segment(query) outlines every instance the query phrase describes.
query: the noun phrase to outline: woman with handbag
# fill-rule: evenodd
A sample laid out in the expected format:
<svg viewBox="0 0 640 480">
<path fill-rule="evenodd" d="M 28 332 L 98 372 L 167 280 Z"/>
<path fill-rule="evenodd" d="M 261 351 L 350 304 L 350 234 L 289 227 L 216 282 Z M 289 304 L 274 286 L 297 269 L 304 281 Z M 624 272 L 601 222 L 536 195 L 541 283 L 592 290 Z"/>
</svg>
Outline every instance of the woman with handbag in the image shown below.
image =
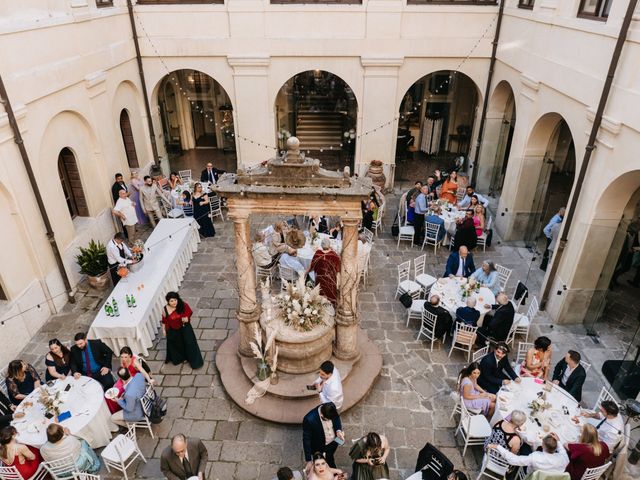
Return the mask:
<svg viewBox="0 0 640 480">
<path fill-rule="evenodd" d="M 175 366 L 188 361 L 192 369 L 198 369 L 202 367 L 204 363 L 190 319 L 193 313 L 188 304 L 182 300 L 177 292 L 168 292 L 165 298 L 168 304 L 163 309 L 162 324 L 163 336 L 167 337 L 166 348 L 167 350 L 165 363 L 172 362 Z"/>
</svg>

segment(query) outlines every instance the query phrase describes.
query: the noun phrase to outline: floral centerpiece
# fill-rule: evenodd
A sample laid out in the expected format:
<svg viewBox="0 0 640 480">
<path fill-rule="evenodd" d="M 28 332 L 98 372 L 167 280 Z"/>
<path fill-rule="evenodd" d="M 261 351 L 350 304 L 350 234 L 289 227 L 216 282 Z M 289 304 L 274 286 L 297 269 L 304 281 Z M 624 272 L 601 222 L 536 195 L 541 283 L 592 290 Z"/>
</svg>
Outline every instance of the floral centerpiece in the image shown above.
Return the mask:
<svg viewBox="0 0 640 480">
<path fill-rule="evenodd" d="M 60 391 L 57 391 L 53 394 L 49 393 L 45 387 L 40 390 L 40 398 L 39 402 L 43 405 L 46 413 L 57 418 L 60 414 L 60 409 L 63 403 L 60 397 Z"/>
<path fill-rule="evenodd" d="M 306 285 L 302 276 L 295 282 L 287 282 L 286 289 L 274 298 L 275 303 L 279 306 L 282 312 L 285 325 L 289 326 L 296 330 L 305 332 L 310 331 L 315 327 L 324 323 L 323 319 L 327 308 L 331 305 L 329 301 L 320 294 L 320 285 L 313 287 Z"/>
<path fill-rule="evenodd" d="M 536 416 L 551 408 L 552 406 L 546 399 L 546 395 L 543 395 L 531 401 L 528 406 L 531 411 L 531 415 L 535 417 Z"/>
<path fill-rule="evenodd" d="M 133 260 L 137 262 L 139 262 L 143 257 L 144 248 L 145 246 L 143 241 L 139 239 L 134 242 L 134 243 L 131 248 L 132 256 Z"/>
<path fill-rule="evenodd" d="M 473 278 L 468 279 L 463 278 L 460 286 L 461 290 L 461 294 L 462 298 L 466 298 L 479 291 L 480 289 L 480 284 Z"/>
</svg>

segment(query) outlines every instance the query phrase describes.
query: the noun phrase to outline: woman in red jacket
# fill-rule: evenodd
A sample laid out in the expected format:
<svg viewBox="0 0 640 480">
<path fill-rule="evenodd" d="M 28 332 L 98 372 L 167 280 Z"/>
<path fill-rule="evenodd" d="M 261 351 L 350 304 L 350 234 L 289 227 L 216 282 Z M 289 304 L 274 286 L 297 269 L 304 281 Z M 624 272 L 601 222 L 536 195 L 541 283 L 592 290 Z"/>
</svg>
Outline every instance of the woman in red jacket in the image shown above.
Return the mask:
<svg viewBox="0 0 640 480">
<path fill-rule="evenodd" d="M 579 443 L 571 443 L 566 445 L 570 461 L 565 471 L 570 474 L 572 480 L 580 480 L 587 469 L 598 467 L 604 465 L 610 453 L 607 444 L 599 440 L 596 428 L 590 424 L 585 424 L 582 429 L 581 435 Z"/>
<path fill-rule="evenodd" d="M 172 362 L 175 366 L 188 361 L 192 369 L 200 369 L 203 365 L 203 360 L 190 319 L 193 313 L 188 304 L 182 300 L 177 292 L 168 292 L 166 296 L 167 305 L 164 308 L 162 319 L 162 326 L 163 334 L 167 339 L 166 345 L 167 353 L 165 363 Z"/>
</svg>

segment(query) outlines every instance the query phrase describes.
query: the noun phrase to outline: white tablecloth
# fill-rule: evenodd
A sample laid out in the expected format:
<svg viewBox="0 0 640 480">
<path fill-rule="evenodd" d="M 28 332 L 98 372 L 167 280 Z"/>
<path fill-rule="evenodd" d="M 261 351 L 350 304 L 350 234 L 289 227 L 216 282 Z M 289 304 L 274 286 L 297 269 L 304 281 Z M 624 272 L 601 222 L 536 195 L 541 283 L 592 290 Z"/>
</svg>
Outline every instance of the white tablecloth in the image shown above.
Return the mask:
<svg viewBox="0 0 640 480">
<path fill-rule="evenodd" d="M 457 227 L 456 220 L 464 218 L 465 214 L 464 210 L 459 210 L 454 206 L 450 206 L 451 210 L 449 213 L 443 206 L 442 210 L 443 210 L 439 217 L 444 220 L 444 226 L 446 234 L 443 240 L 443 245 L 448 245 L 450 242 L 450 237 L 454 236 Z"/>
<path fill-rule="evenodd" d="M 146 241 L 144 258 L 140 270 L 122 279 L 108 297 L 109 302 L 116 298 L 120 312 L 120 317 L 107 317 L 103 305 L 91 326 L 89 332 L 90 337 L 100 339 L 117 353 L 124 346 L 129 346 L 135 354 L 147 355 L 160 325 L 162 310 L 166 302 L 164 297 L 168 291 L 177 291 L 200 240 L 198 232 L 198 224 L 192 217 L 178 219 L 162 219 Z M 137 308 L 127 308 L 126 294 L 134 294 Z"/>
<path fill-rule="evenodd" d="M 466 306 L 466 299 L 463 299 L 461 289 L 462 282 L 468 280 L 458 277 L 452 278 L 441 278 L 431 287 L 431 295 L 436 294 L 440 296 L 442 306 L 451 312 L 454 319 L 457 308 Z M 476 308 L 480 313 L 482 318 L 490 309 L 485 308 L 484 304 L 495 305 L 495 296 L 487 287 L 481 287 L 478 293 L 474 293 L 471 295 L 477 299 Z"/>
<path fill-rule="evenodd" d="M 414 473 L 405 479 L 406 480 L 421 480 L 422 478 L 422 471 L 419 471 Z"/>
<path fill-rule="evenodd" d="M 297 258 L 305 268 L 309 268 L 312 260 L 315 253 L 320 247 L 321 242 L 323 238 L 330 238 L 331 248 L 339 255 L 341 254 L 342 244 L 341 240 L 336 240 L 326 234 L 318 234 L 318 238 L 312 243 L 308 237 L 305 246 L 297 250 Z"/>
<path fill-rule="evenodd" d="M 117 431 L 117 427 L 111 420 L 111 416 L 104 400 L 104 395 L 102 387 L 98 382 L 88 377 L 83 376 L 76 380 L 72 377 L 68 377 L 64 380 L 56 380 L 53 387 L 47 387 L 53 394 L 56 390 L 63 391 L 67 385 L 71 385 L 71 389 L 67 392 L 62 392 L 63 403 L 60 412 L 71 411 L 71 417 L 59 423 L 68 428 L 72 434 L 85 439 L 92 448 L 99 448 L 107 445 L 111 439 L 111 431 Z M 47 442 L 46 429 L 53 419 L 47 419 L 44 415 L 44 406 L 39 402 L 41 390 L 37 389 L 22 401 L 17 410 L 25 412 L 25 417 L 13 421 L 12 423 L 18 431 L 18 441 L 39 448 Z M 33 402 L 32 406 L 25 406 L 25 402 Z"/>
<path fill-rule="evenodd" d="M 521 410 L 527 414 L 528 420 L 521 430 L 520 435 L 526 443 L 530 444 L 534 449 L 541 446 L 542 440 L 547 434 L 543 427 L 548 424 L 549 432 L 555 432 L 563 443 L 574 442 L 578 440 L 580 434 L 581 424 L 577 425 L 571 421 L 571 417 L 580 414 L 580 408 L 578 402 L 564 390 L 556 386 L 547 395 L 547 402 L 553 406 L 549 409 L 537 415 L 542 427 L 540 427 L 531 416 L 531 410 L 528 405 L 534 400 L 538 398 L 538 393 L 543 391 L 543 385 L 540 380 L 525 376 L 520 384 L 511 383 L 508 387 L 503 387 L 497 394 L 497 407 L 491 421 L 492 425 L 507 416 L 514 410 Z M 568 409 L 569 415 L 564 413 L 563 406 Z"/>
</svg>

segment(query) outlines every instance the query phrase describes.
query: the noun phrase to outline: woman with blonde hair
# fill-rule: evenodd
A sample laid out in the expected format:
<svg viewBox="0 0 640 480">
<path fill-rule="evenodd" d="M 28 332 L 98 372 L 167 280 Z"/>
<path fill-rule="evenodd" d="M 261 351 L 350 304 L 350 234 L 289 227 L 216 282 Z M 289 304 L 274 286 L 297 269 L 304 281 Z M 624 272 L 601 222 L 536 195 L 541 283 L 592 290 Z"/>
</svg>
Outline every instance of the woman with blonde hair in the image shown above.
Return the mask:
<svg viewBox="0 0 640 480">
<path fill-rule="evenodd" d="M 484 233 L 485 227 L 485 208 L 481 205 L 477 205 L 474 209 L 473 219 L 476 232 L 476 234 L 479 238 Z"/>
<path fill-rule="evenodd" d="M 604 465 L 610 454 L 607 444 L 598 438 L 598 430 L 591 424 L 587 423 L 583 425 L 579 442 L 566 444 L 570 461 L 565 471 L 570 474 L 572 480 L 580 480 L 587 469 L 598 467 Z"/>
</svg>

